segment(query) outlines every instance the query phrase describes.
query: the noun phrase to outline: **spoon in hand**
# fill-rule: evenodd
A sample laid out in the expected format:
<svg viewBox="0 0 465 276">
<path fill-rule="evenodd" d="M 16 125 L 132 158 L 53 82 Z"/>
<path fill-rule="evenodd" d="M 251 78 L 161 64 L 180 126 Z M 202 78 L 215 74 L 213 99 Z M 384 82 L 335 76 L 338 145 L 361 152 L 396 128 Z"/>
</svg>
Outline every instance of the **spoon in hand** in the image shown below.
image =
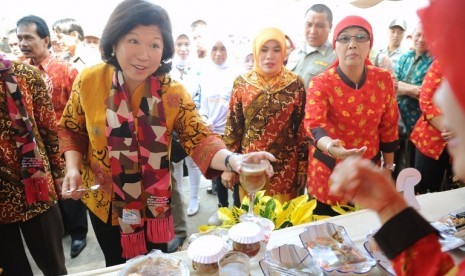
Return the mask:
<svg viewBox="0 0 465 276">
<path fill-rule="evenodd" d="M 93 191 L 98 189 L 99 187 L 100 189 L 100 184 L 96 184 L 92 186 L 87 188 L 79 188 L 74 191 L 80 192 L 78 191 Z M 66 190 L 68 191 L 64 191 L 64 193 L 71 193 L 71 190 Z"/>
</svg>

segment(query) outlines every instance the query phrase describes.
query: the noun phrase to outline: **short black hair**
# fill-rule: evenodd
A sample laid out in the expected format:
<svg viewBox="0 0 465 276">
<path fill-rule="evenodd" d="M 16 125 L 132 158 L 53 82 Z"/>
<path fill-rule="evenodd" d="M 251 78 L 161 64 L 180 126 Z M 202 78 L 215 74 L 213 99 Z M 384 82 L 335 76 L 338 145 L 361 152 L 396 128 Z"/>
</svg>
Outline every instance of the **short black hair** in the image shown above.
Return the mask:
<svg viewBox="0 0 465 276">
<path fill-rule="evenodd" d="M 305 16 L 311 11 L 313 11 L 317 13 L 325 13 L 330 24 L 332 27 L 333 16 L 332 12 L 330 8 L 323 4 L 316 4 L 312 6 L 306 11 Z"/>
<path fill-rule="evenodd" d="M 80 41 L 84 41 L 84 32 L 81 25 L 79 24 L 77 20 L 70 18 L 65 18 L 63 19 L 58 20 L 52 25 L 52 29 L 56 32 L 61 33 L 68 35 L 75 31 L 78 33 L 78 37 Z"/>
<path fill-rule="evenodd" d="M 120 39 L 127 34 L 137 26 L 146 26 L 155 25 L 160 29 L 162 36 L 164 46 L 160 66 L 153 75 L 162 75 L 171 71 L 171 60 L 174 54 L 174 43 L 172 35 L 172 27 L 170 19 L 165 9 L 155 4 L 145 0 L 124 0 L 117 6 L 110 16 L 106 25 L 103 31 L 100 43 L 100 49 L 103 61 L 114 66 L 119 69 L 121 68 L 115 56 L 112 57 L 113 49 Z"/>
<path fill-rule="evenodd" d="M 17 28 L 22 25 L 26 25 L 35 24 L 36 26 L 36 31 L 40 38 L 43 39 L 47 37 L 51 38 L 50 37 L 50 31 L 47 24 L 45 20 L 40 17 L 33 15 L 27 15 L 29 16 L 25 16 L 18 20 L 16 24 Z M 47 47 L 49 50 L 51 46 L 51 41 L 49 40 Z"/>
</svg>

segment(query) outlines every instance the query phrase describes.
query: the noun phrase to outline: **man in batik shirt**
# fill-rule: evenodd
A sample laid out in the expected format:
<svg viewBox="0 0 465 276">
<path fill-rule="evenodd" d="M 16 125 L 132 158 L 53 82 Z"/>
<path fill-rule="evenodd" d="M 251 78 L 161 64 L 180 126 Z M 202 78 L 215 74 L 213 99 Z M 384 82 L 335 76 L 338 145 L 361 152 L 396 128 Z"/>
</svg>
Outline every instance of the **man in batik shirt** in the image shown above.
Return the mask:
<svg viewBox="0 0 465 276">
<path fill-rule="evenodd" d="M 63 275 L 67 274 L 62 242 L 63 228 L 60 211 L 57 203 L 58 197 L 57 192 L 61 186 L 65 172 L 64 162 L 60 157 L 57 133 L 57 125 L 51 99 L 39 71 L 32 67 L 20 62 L 11 62 L 0 55 L 0 137 L 0 153 L 0 221 L 0 266 L 4 271 L 2 275 L 34 275 L 32 270 L 23 245 L 23 237 L 34 260 L 44 275 Z"/>
<path fill-rule="evenodd" d="M 427 43 L 423 37 L 423 28 L 420 22 L 416 27 L 413 36 L 413 49 L 405 53 L 400 57 L 395 70 L 396 77 L 398 81 L 397 99 L 400 115 L 400 126 L 399 132 L 400 148 L 395 154 L 395 159 L 396 169 L 394 173 L 395 178 L 402 168 L 410 167 L 414 167 L 415 159 L 415 149 L 413 144 L 409 140 L 410 135 L 414 126 L 422 113 L 420 109 L 418 100 L 420 95 L 421 87 L 424 77 L 426 73 L 433 61 L 433 57 L 429 53 Z"/>
<path fill-rule="evenodd" d="M 19 40 L 20 48 L 26 58 L 25 62 L 34 66 L 39 69 L 52 99 L 54 109 L 57 120 L 61 118 L 65 106 L 71 93 L 72 85 L 78 73 L 77 69 L 67 62 L 58 60 L 49 50 L 51 47 L 51 38 L 49 29 L 46 23 L 42 18 L 32 15 L 21 18 L 17 23 L 17 36 Z M 87 214 L 85 205 L 79 201 L 68 200 L 60 202 L 65 230 L 71 237 L 71 257 L 77 257 L 86 245 L 86 237 L 88 228 L 87 221 Z"/>
</svg>

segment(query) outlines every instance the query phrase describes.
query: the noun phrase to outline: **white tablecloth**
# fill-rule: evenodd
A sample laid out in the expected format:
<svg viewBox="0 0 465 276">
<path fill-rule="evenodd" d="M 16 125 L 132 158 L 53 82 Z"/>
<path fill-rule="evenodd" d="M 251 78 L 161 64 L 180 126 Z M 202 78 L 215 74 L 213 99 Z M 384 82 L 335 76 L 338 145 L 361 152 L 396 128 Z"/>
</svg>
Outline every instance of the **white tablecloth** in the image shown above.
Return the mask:
<svg viewBox="0 0 465 276">
<path fill-rule="evenodd" d="M 450 211 L 461 208 L 465 206 L 465 188 L 436 193 L 432 193 L 416 196 L 421 208 L 419 211 L 428 221 L 435 221 L 444 216 Z M 316 222 L 314 223 L 331 222 L 343 226 L 352 240 L 360 249 L 364 250 L 363 245 L 366 237 L 372 230 L 380 227 L 380 223 L 377 216 L 374 212 L 367 210 L 360 211 L 351 213 Z M 270 248 L 284 244 L 294 244 L 302 246 L 299 236 L 309 224 L 305 224 L 274 231 L 273 230 L 267 248 Z M 111 267 L 98 269 L 85 272 L 74 274 L 74 276 L 97 275 L 117 275 L 120 270 L 124 267 L 124 264 Z M 251 275 L 263 275 L 258 263 L 263 257 L 264 249 L 259 254 L 251 259 Z M 196 271 L 192 269 L 191 261 L 187 255 L 187 251 L 172 253 L 181 258 L 188 264 L 191 269 L 191 275 L 199 275 Z M 465 253 L 459 250 L 454 250 L 451 255 L 458 261 L 465 258 Z M 381 268 L 376 267 L 366 275 L 388 275 Z"/>
</svg>

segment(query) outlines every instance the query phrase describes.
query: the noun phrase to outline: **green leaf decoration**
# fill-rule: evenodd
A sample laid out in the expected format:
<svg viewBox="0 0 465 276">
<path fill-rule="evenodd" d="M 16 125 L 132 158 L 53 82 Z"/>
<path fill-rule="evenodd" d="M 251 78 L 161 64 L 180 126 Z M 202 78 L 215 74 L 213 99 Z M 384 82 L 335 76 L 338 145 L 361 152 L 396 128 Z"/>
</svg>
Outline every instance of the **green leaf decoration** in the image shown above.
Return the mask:
<svg viewBox="0 0 465 276">
<path fill-rule="evenodd" d="M 275 230 L 329 218 L 329 216 L 314 215 L 313 212 L 317 205 L 317 201 L 315 199 L 311 199 L 308 195 L 303 195 L 286 202 L 282 203 L 272 196 L 265 195 L 265 189 L 256 193 L 254 205 L 254 212 L 264 218 L 271 220 L 275 225 Z M 218 209 L 218 217 L 222 222 L 222 226 L 201 225 L 199 228 L 199 232 L 205 232 L 217 228 L 223 228 L 227 229 L 240 222 L 240 216 L 248 211 L 249 205 L 249 199 L 247 195 L 242 201 L 240 207 L 233 206 L 231 209 L 224 207 Z M 334 206 L 331 206 L 334 211 L 340 214 L 344 214 L 356 211 L 361 209 L 360 206 L 340 205 L 338 204 Z"/>
</svg>

